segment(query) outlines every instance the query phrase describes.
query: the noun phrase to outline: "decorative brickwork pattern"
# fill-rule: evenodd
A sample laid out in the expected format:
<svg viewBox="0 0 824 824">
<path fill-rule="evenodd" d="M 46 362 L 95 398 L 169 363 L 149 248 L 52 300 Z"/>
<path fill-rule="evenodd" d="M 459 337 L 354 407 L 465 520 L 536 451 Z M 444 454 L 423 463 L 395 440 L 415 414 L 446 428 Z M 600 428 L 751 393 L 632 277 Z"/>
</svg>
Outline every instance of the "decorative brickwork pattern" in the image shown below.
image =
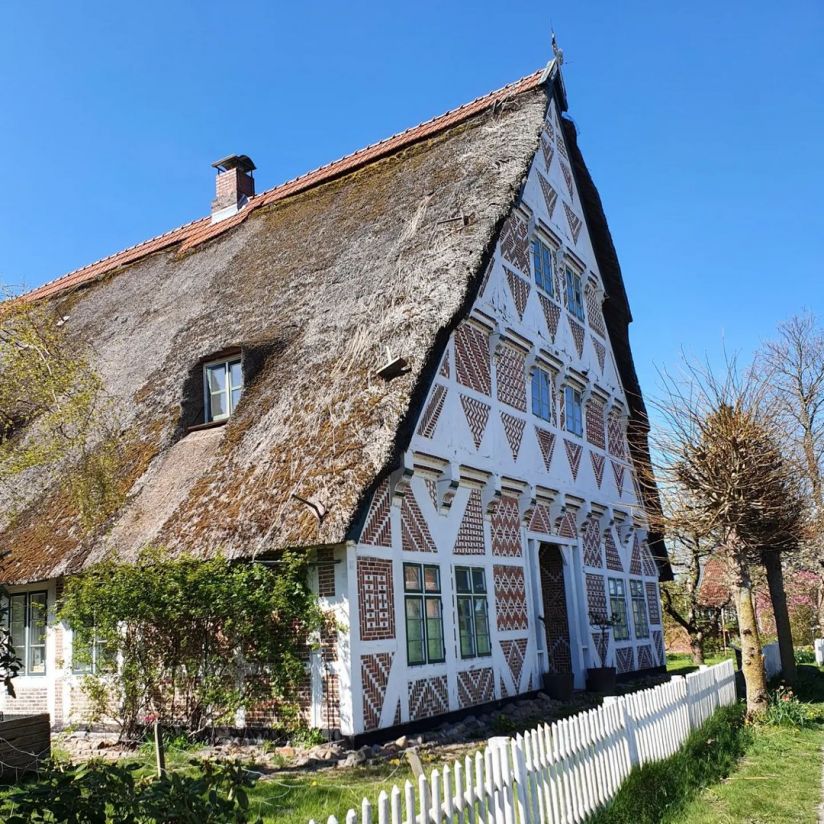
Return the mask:
<svg viewBox="0 0 824 824">
<path fill-rule="evenodd" d="M 546 135 L 554 145 L 555 139 L 555 127 L 553 122 L 551 113 L 548 110 L 544 123 L 544 131 Z"/>
<path fill-rule="evenodd" d="M 400 725 L 402 719 L 401 710 L 401 703 L 400 698 L 397 703 L 393 719 L 393 726 L 397 726 Z"/>
<path fill-rule="evenodd" d="M 586 405 L 586 437 L 589 443 L 603 450 L 606 444 L 605 427 L 605 412 L 603 402 L 596 398 L 591 398 Z"/>
<path fill-rule="evenodd" d="M 519 503 L 517 499 L 509 496 L 503 496 L 491 519 L 491 535 L 492 555 L 502 557 L 520 557 L 522 553 L 521 530 Z"/>
<path fill-rule="evenodd" d="M 561 160 L 560 165 L 562 172 L 569 194 L 574 198 L 574 184 L 571 170 L 567 164 L 562 161 Z"/>
<path fill-rule="evenodd" d="M 494 258 L 488 264 L 485 270 L 479 290 L 479 297 L 482 297 L 486 291 L 494 264 Z"/>
<path fill-rule="evenodd" d="M 459 383 L 485 395 L 489 395 L 491 391 L 491 371 L 488 335 L 467 323 L 462 323 L 455 332 L 455 358 L 456 376 Z"/>
<path fill-rule="evenodd" d="M 609 633 L 603 633 L 599 630 L 592 630 L 593 649 L 598 653 L 599 665 L 607 665 L 606 655 L 608 650 L 609 642 Z"/>
<path fill-rule="evenodd" d="M 445 713 L 449 711 L 447 680 L 446 675 L 421 679 L 409 682 L 408 689 L 410 721 L 426 718 Z"/>
<path fill-rule="evenodd" d="M 583 225 L 582 221 L 569 206 L 569 205 L 564 202 L 564 208 L 568 223 L 574 242 L 577 243 L 580 232 Z"/>
<path fill-rule="evenodd" d="M 414 492 L 410 489 L 404 497 L 401 506 L 401 525 L 402 547 L 404 551 L 433 552 L 437 551 L 436 547 L 425 519 L 415 498 Z"/>
<path fill-rule="evenodd" d="M 598 523 L 594 518 L 587 521 L 584 527 L 582 536 L 584 564 L 588 566 L 602 568 L 603 564 L 600 543 L 600 528 Z"/>
<path fill-rule="evenodd" d="M 391 498 L 388 478 L 382 481 L 374 492 L 370 507 L 360 539 L 361 543 L 375 546 L 392 547 L 391 524 Z"/>
<path fill-rule="evenodd" d="M 579 359 L 583 354 L 584 343 L 585 337 L 585 328 L 568 314 L 567 318 L 578 355 Z"/>
<path fill-rule="evenodd" d="M 658 585 L 654 582 L 647 581 L 645 585 L 647 600 L 649 619 L 650 625 L 661 625 L 661 618 L 659 596 Z"/>
<path fill-rule="evenodd" d="M 528 227 L 526 221 L 512 213 L 506 220 L 502 228 L 500 236 L 500 247 L 503 257 L 524 274 L 529 274 L 528 245 Z"/>
<path fill-rule="evenodd" d="M 554 151 L 551 140 L 546 133 L 541 135 L 541 146 L 544 159 L 546 172 L 549 173 L 554 155 Z"/>
<path fill-rule="evenodd" d="M 466 555 L 485 555 L 485 548 L 482 505 L 480 491 L 472 488 L 465 508 L 453 550 L 455 554 Z"/>
<path fill-rule="evenodd" d="M 519 691 L 523 667 L 527 646 L 527 639 L 524 638 L 515 640 L 506 640 L 500 641 L 501 648 L 511 674 L 516 693 Z"/>
<path fill-rule="evenodd" d="M 564 140 L 560 128 L 559 128 L 556 142 L 557 148 L 560 154 L 567 160 L 568 160 L 567 152 Z"/>
<path fill-rule="evenodd" d="M 500 695 L 501 698 L 507 698 L 509 694 L 504 681 L 503 676 L 499 677 Z"/>
<path fill-rule="evenodd" d="M 363 641 L 394 639 L 395 635 L 394 600 L 392 569 L 392 561 L 383 559 L 370 557 L 359 557 L 357 562 L 358 592 L 360 620 L 360 636 Z"/>
<path fill-rule="evenodd" d="M 559 526 L 558 533 L 561 537 L 573 538 L 573 539 L 577 537 L 577 529 L 575 515 L 571 512 L 566 512 L 562 518 Z"/>
<path fill-rule="evenodd" d="M 569 465 L 572 476 L 574 480 L 577 480 L 577 476 L 580 466 L 583 449 L 581 445 L 565 438 L 564 443 Z"/>
<path fill-rule="evenodd" d="M 600 489 L 602 484 L 605 465 L 605 457 L 590 450 L 590 457 L 598 489 Z"/>
<path fill-rule="evenodd" d="M 535 426 L 536 436 L 541 454 L 546 470 L 549 471 L 554 450 L 555 440 L 555 435 L 548 431 Z"/>
<path fill-rule="evenodd" d="M 608 452 L 613 456 L 620 459 L 625 457 L 625 450 L 624 445 L 625 441 L 622 421 L 618 414 L 612 413 L 608 416 L 607 430 L 608 438 Z"/>
<path fill-rule="evenodd" d="M 621 497 L 623 493 L 625 474 L 625 467 L 615 461 L 611 461 L 611 464 L 615 480 L 618 496 Z"/>
<path fill-rule="evenodd" d="M 380 725 L 380 721 L 394 655 L 393 651 L 361 656 L 361 668 L 363 703 L 364 723 L 365 730 L 377 729 Z"/>
<path fill-rule="evenodd" d="M 636 576 L 641 576 L 643 571 L 642 567 L 640 543 L 636 534 L 634 541 L 630 564 L 630 574 Z"/>
<path fill-rule="evenodd" d="M 527 601 L 526 595 L 524 571 L 522 567 L 496 564 L 493 568 L 495 602 L 496 606 L 497 627 L 498 631 L 506 631 L 528 629 Z"/>
<path fill-rule="evenodd" d="M 607 533 L 605 539 L 605 545 L 607 568 L 614 571 L 623 572 L 623 568 L 617 546 L 614 540 L 611 528 Z"/>
<path fill-rule="evenodd" d="M 585 573 L 586 584 L 588 612 L 590 622 L 593 615 L 607 615 L 607 609 L 604 577 L 601 574 Z"/>
<path fill-rule="evenodd" d="M 625 647 L 623 648 L 616 649 L 616 668 L 618 674 L 632 671 L 634 668 L 634 662 L 633 647 Z"/>
<path fill-rule="evenodd" d="M 587 285 L 585 294 L 587 310 L 587 317 L 590 328 L 596 332 L 602 337 L 606 337 L 606 332 L 601 303 L 595 288 L 594 288 L 591 283 Z"/>
<path fill-rule="evenodd" d="M 534 509 L 531 517 L 529 527 L 530 531 L 548 535 L 552 535 L 552 526 L 549 509 L 545 504 L 537 504 Z"/>
<path fill-rule="evenodd" d="M 637 649 L 638 663 L 638 670 L 644 670 L 653 668 L 657 665 L 654 660 L 651 646 L 648 644 L 639 646 Z"/>
<path fill-rule="evenodd" d="M 499 401 L 521 411 L 526 412 L 525 356 L 510 346 L 502 346 L 498 352 L 496 358 L 497 397 Z"/>
<path fill-rule="evenodd" d="M 597 339 L 591 338 L 598 362 L 600 371 L 603 375 L 605 364 L 606 350 L 603 344 L 599 341 Z"/>
<path fill-rule="evenodd" d="M 444 354 L 439 371 L 440 375 L 446 378 L 450 378 L 450 362 L 449 349 L 447 349 Z"/>
<path fill-rule="evenodd" d="M 440 384 L 436 384 L 433 390 L 418 426 L 417 433 L 422 436 L 428 438 L 432 438 L 435 432 L 439 418 L 445 402 L 447 394 L 447 389 Z"/>
<path fill-rule="evenodd" d="M 560 307 L 552 300 L 543 294 L 539 293 L 538 295 L 550 338 L 554 341 L 556 335 L 560 317 Z"/>
<path fill-rule="evenodd" d="M 517 460 L 523 436 L 525 425 L 525 420 L 501 411 L 500 414 L 505 434 L 514 460 Z"/>
<path fill-rule="evenodd" d="M 494 673 L 492 667 L 460 672 L 457 679 L 458 693 L 458 701 L 461 708 L 489 702 L 495 700 L 494 687 Z"/>
<path fill-rule="evenodd" d="M 641 556 L 644 575 L 648 577 L 658 577 L 658 568 L 656 563 L 652 556 L 647 543 L 644 541 L 641 546 Z"/>
<path fill-rule="evenodd" d="M 572 672 L 568 615 L 564 579 L 564 567 L 561 554 L 557 546 L 542 544 L 539 551 L 539 562 L 545 634 L 548 652 L 549 671 L 553 673 Z"/>
<path fill-rule="evenodd" d="M 519 319 L 523 320 L 523 315 L 526 307 L 531 289 L 530 283 L 504 266 L 507 281 L 518 315 Z"/>
<path fill-rule="evenodd" d="M 434 479 L 428 478 L 424 480 L 430 498 L 434 507 L 437 510 L 439 506 L 438 499 L 438 490 L 437 483 Z"/>
<path fill-rule="evenodd" d="M 335 575 L 334 552 L 333 548 L 321 548 L 317 552 L 318 588 L 318 596 L 331 598 L 335 596 Z"/>
<path fill-rule="evenodd" d="M 462 406 L 476 449 L 480 447 L 488 421 L 491 407 L 483 402 L 465 395 L 460 396 Z"/>
<path fill-rule="evenodd" d="M 548 214 L 551 219 L 558 199 L 558 193 L 546 179 L 539 173 L 538 174 L 539 182 L 546 205 Z"/>
<path fill-rule="evenodd" d="M 652 630 L 653 645 L 654 645 L 657 655 L 657 662 L 659 666 L 663 666 L 666 663 L 663 639 L 663 633 L 659 630 Z"/>
</svg>

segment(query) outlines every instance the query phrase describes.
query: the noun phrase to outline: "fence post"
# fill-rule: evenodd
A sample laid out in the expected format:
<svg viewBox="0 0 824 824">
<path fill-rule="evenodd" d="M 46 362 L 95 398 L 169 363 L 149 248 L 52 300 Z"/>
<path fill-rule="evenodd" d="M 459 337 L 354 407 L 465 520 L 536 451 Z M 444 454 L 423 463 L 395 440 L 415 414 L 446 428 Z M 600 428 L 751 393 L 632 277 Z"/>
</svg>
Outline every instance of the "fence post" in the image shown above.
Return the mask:
<svg viewBox="0 0 824 824">
<path fill-rule="evenodd" d="M 626 700 L 622 697 L 606 696 L 603 700 L 606 706 L 616 705 L 618 710 L 624 732 L 625 739 L 628 750 L 630 769 L 635 766 L 639 765 L 640 761 L 636 737 L 635 722 L 631 714 L 627 711 Z"/>
</svg>

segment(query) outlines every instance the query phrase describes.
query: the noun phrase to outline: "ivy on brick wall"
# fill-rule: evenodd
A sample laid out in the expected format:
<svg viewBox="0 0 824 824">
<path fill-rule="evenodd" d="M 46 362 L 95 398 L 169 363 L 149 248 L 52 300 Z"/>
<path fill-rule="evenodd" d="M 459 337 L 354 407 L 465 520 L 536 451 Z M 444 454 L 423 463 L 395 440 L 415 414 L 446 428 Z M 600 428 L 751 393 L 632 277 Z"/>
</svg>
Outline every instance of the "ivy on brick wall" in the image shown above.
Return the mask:
<svg viewBox="0 0 824 824">
<path fill-rule="evenodd" d="M 81 575 L 67 579 L 58 615 L 75 630 L 74 663 L 94 664 L 94 672 L 83 680 L 91 709 L 88 721 L 117 720 L 125 736 L 130 737 L 144 724 L 152 720 L 197 731 L 219 724 L 233 725 L 236 710 L 270 701 L 285 720 L 294 714 L 298 686 L 305 673 L 307 648 L 321 625 L 321 615 L 315 597 L 308 587 L 305 555 L 282 553 L 274 563 L 230 562 L 222 558 L 204 560 L 190 556 L 174 557 L 161 548 L 146 549 L 134 564 L 103 561 Z"/>
</svg>

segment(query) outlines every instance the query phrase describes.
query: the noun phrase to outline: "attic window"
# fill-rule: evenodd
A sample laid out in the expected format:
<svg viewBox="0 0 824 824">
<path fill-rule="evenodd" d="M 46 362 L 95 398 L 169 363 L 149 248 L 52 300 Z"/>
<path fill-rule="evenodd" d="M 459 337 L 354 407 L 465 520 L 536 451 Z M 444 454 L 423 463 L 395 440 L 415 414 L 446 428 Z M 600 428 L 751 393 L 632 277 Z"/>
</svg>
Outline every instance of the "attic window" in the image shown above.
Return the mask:
<svg viewBox="0 0 824 824">
<path fill-rule="evenodd" d="M 231 358 L 206 362 L 203 367 L 205 419 L 206 423 L 223 421 L 229 418 L 236 408 L 243 390 L 243 377 L 241 359 L 239 355 Z"/>
</svg>

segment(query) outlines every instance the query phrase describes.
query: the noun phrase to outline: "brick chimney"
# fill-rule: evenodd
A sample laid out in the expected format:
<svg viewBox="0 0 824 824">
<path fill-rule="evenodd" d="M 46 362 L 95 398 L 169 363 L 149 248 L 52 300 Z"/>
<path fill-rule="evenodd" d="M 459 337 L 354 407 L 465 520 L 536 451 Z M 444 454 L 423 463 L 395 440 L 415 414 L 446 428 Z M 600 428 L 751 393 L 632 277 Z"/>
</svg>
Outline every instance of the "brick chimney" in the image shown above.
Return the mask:
<svg viewBox="0 0 824 824">
<path fill-rule="evenodd" d="M 245 155 L 230 155 L 211 164 L 217 170 L 216 187 L 216 198 L 212 201 L 211 214 L 212 223 L 216 223 L 237 213 L 255 193 L 254 180 L 252 174 L 256 167 L 249 157 Z"/>
</svg>

